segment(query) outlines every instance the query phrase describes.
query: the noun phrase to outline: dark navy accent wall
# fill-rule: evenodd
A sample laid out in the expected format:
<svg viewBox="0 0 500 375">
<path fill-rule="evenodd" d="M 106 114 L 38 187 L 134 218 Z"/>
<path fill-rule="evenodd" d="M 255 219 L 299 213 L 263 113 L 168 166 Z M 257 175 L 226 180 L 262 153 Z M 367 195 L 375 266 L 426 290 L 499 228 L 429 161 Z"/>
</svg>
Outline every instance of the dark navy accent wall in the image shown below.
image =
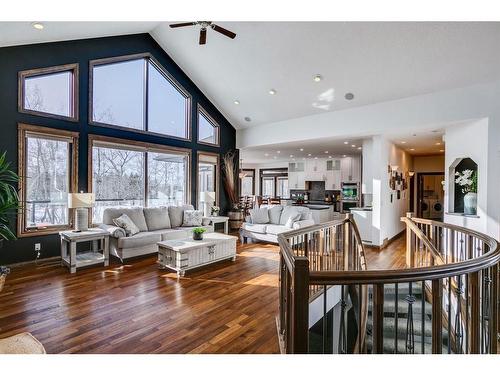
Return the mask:
<svg viewBox="0 0 500 375">
<path fill-rule="evenodd" d="M 182 70 L 164 51 L 149 34 L 130 35 L 19 46 L 0 48 L 0 152 L 7 151 L 7 157 L 17 172 L 18 151 L 17 146 L 17 122 L 80 132 L 79 144 L 78 179 L 79 190 L 87 191 L 87 180 L 88 164 L 87 160 L 88 134 L 95 134 L 172 146 L 188 148 L 193 150 L 191 163 L 191 199 L 194 205 L 196 198 L 196 151 L 208 151 L 222 154 L 235 149 L 235 129 L 203 94 Z M 150 52 L 157 60 L 192 96 L 191 116 L 192 122 L 192 141 L 185 141 L 113 128 L 88 125 L 88 108 L 89 60 Z M 79 63 L 79 123 L 19 113 L 17 109 L 18 80 L 18 72 L 24 70 L 61 65 L 71 63 Z M 47 235 L 20 239 L 12 242 L 4 242 L 4 246 L 0 250 L 0 265 L 35 260 L 34 244 L 40 242 L 42 246 L 42 258 L 59 255 L 59 235 Z M 198 102 L 220 125 L 220 147 L 213 147 L 197 143 L 197 106 Z M 220 204 L 223 210 L 227 210 L 229 205 L 221 180 L 219 194 Z M 15 229 L 15 219 L 11 226 Z"/>
</svg>

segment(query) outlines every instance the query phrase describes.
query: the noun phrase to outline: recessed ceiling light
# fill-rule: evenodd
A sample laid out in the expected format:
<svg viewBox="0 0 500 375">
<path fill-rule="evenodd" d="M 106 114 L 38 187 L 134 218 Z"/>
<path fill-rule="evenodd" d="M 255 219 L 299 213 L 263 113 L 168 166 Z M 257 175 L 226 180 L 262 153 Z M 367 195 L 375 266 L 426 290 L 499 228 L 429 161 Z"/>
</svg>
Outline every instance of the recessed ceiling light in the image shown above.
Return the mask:
<svg viewBox="0 0 500 375">
<path fill-rule="evenodd" d="M 406 144 L 406 141 L 401 141 L 402 144 Z"/>
<path fill-rule="evenodd" d="M 295 155 L 290 155 L 290 158 L 293 158 L 294 156 Z"/>
<path fill-rule="evenodd" d="M 331 159 L 333 157 L 330 155 L 327 157 Z"/>
<path fill-rule="evenodd" d="M 330 152 L 328 151 L 324 151 L 325 154 L 328 154 Z"/>
<path fill-rule="evenodd" d="M 275 159 L 278 157 L 274 156 L 272 157 Z"/>
<path fill-rule="evenodd" d="M 438 151 L 443 152 L 446 150 L 441 149 Z"/>
<path fill-rule="evenodd" d="M 413 148 L 408 149 L 411 151 L 415 151 L 415 149 Z"/>
<path fill-rule="evenodd" d="M 266 157 L 270 155 L 267 153 L 264 154 Z"/>
<path fill-rule="evenodd" d="M 362 148 L 363 147 L 358 147 L 358 150 L 361 150 Z"/>
<path fill-rule="evenodd" d="M 314 82 L 320 82 L 322 80 L 322 76 L 319 74 L 315 75 L 313 78 Z"/>
<path fill-rule="evenodd" d="M 345 146 L 346 145 L 350 143 L 348 141 L 344 141 Z"/>
<path fill-rule="evenodd" d="M 442 144 L 440 142 L 436 142 L 435 145 L 439 145 L 438 146 Z"/>
<path fill-rule="evenodd" d="M 302 148 L 300 148 L 301 153 L 303 151 L 305 150 Z"/>
<path fill-rule="evenodd" d="M 308 154 L 309 157 L 313 155 L 312 154 Z"/>
<path fill-rule="evenodd" d="M 354 144 L 352 144 L 351 147 L 354 148 L 357 146 Z"/>
<path fill-rule="evenodd" d="M 270 95 L 275 95 L 276 94 L 276 90 L 274 89 L 270 89 L 269 92 Z"/>
<path fill-rule="evenodd" d="M 316 159 L 318 159 L 318 157 L 313 158 Z"/>
<path fill-rule="evenodd" d="M 306 160 L 305 156 L 304 158 L 303 156 L 302 160 Z"/>
<path fill-rule="evenodd" d="M 240 103 L 240 101 L 239 100 L 235 100 L 234 103 L 235 105 L 239 105 Z"/>
<path fill-rule="evenodd" d="M 280 154 L 282 152 L 279 150 L 277 150 L 276 153 Z"/>
<path fill-rule="evenodd" d="M 44 28 L 44 24 L 40 22 L 34 22 L 30 25 L 32 25 L 32 27 L 38 30 L 43 30 Z"/>
<path fill-rule="evenodd" d="M 249 117 L 245 117 L 244 120 L 248 122 L 252 121 L 251 120 L 251 118 Z"/>
<path fill-rule="evenodd" d="M 345 99 L 347 100 L 351 100 L 354 99 L 354 94 L 352 93 L 346 93 L 345 95 Z"/>
<path fill-rule="evenodd" d="M 343 155 L 344 159 L 346 156 L 347 155 Z"/>
</svg>

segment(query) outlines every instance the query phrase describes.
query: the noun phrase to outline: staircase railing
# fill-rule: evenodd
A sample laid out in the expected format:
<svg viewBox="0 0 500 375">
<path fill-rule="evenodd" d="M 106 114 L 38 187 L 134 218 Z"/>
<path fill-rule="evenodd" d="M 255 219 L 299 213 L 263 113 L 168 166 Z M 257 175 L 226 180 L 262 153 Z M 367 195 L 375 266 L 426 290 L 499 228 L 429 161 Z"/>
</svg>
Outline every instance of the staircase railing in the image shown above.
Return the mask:
<svg viewBox="0 0 500 375">
<path fill-rule="evenodd" d="M 499 274 L 500 250 L 498 242 L 489 236 L 464 228 L 439 222 L 414 218 L 409 215 L 401 220 L 406 224 L 406 269 L 367 270 L 362 242 L 352 217 L 348 215 L 345 219 L 285 233 L 279 236 L 280 252 L 280 307 L 278 325 L 282 353 L 311 353 L 311 345 L 318 336 L 310 334 L 309 317 L 309 303 L 312 298 L 323 298 L 323 313 L 320 352 L 357 353 L 497 353 L 499 304 Z M 329 310 L 327 298 L 338 295 L 337 311 Z"/>
</svg>

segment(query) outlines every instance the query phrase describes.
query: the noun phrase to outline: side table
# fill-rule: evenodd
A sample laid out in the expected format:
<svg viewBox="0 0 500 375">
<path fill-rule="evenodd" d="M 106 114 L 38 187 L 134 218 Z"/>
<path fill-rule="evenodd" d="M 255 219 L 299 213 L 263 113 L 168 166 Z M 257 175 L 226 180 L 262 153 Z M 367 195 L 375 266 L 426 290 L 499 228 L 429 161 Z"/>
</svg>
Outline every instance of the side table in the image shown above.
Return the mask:
<svg viewBox="0 0 500 375">
<path fill-rule="evenodd" d="M 78 268 L 91 265 L 103 263 L 105 267 L 109 265 L 109 232 L 96 228 L 81 232 L 65 231 L 60 232 L 61 246 L 61 259 L 62 265 L 68 266 L 70 270 L 70 273 L 75 273 Z M 80 242 L 92 242 L 91 250 L 77 253 L 76 248 L 76 244 Z"/>
<path fill-rule="evenodd" d="M 229 217 L 225 216 L 211 216 L 207 217 L 202 218 L 208 220 L 209 220 L 210 224 L 214 226 L 214 231 L 215 229 L 215 224 L 220 223 L 224 223 L 224 233 L 227 234 L 229 233 Z"/>
</svg>

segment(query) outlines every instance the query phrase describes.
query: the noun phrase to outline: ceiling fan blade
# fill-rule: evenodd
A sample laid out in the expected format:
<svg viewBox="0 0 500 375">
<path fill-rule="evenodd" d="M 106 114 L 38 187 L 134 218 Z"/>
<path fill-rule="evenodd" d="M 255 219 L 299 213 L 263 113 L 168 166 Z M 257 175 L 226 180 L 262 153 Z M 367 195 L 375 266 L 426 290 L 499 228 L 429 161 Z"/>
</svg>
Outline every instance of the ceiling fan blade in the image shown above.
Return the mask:
<svg viewBox="0 0 500 375">
<path fill-rule="evenodd" d="M 200 31 L 199 44 L 202 45 L 206 44 L 206 36 L 207 32 L 206 28 L 202 28 Z"/>
<path fill-rule="evenodd" d="M 170 28 L 176 28 L 180 27 L 193 26 L 197 24 L 196 22 L 187 22 L 183 23 L 169 24 Z"/>
<path fill-rule="evenodd" d="M 214 30 L 232 39 L 236 38 L 236 34 L 226 29 L 214 24 L 211 25 L 211 26 L 213 30 Z"/>
</svg>

